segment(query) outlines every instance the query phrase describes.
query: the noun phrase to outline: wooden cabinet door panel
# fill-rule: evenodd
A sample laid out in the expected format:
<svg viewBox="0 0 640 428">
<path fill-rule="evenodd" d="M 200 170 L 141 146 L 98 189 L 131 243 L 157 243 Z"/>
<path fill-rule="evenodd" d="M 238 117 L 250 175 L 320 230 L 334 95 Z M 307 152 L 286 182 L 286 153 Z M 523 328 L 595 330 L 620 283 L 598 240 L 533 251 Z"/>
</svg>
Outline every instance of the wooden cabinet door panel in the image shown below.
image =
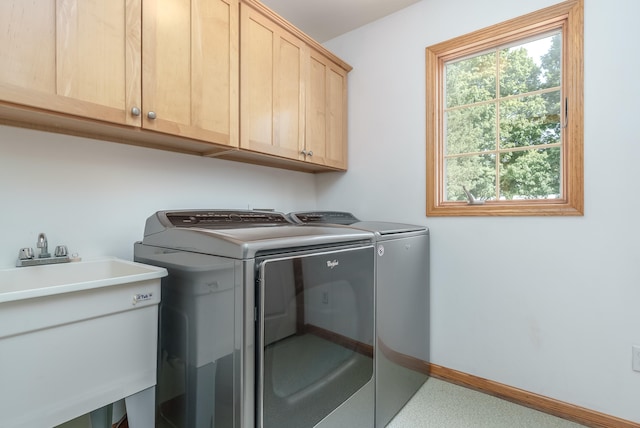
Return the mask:
<svg viewBox="0 0 640 428">
<path fill-rule="evenodd" d="M 140 0 L 115 0 L 107 2 L 98 2 L 87 0 L 46 0 L 38 1 L 17 0 L 0 2 L 0 25 L 8 30 L 0 35 L 0 59 L 3 65 L 0 71 L 0 100 L 65 113 L 111 122 L 135 125 L 140 123 L 140 119 L 129 115 L 130 105 L 139 105 L 140 95 Z"/>
<path fill-rule="evenodd" d="M 326 68 L 325 64 L 311 56 L 309 69 L 310 71 L 309 83 L 307 91 L 307 119 L 305 144 L 307 149 L 314 154 L 308 158 L 316 162 L 323 162 L 325 155 L 325 145 L 327 129 L 327 108 L 326 97 L 327 89 Z"/>
<path fill-rule="evenodd" d="M 194 78 L 192 82 L 192 122 L 196 127 L 228 136 L 229 145 L 238 147 L 239 122 L 238 99 L 239 71 L 238 67 L 239 23 L 239 13 L 237 0 L 200 1 L 194 3 L 194 30 L 192 36 L 192 49 L 194 53 L 192 60 L 192 73 L 203 78 Z"/>
<path fill-rule="evenodd" d="M 347 162 L 347 126 L 346 122 L 347 90 L 347 72 L 320 54 L 313 52 L 310 56 L 309 77 L 308 82 L 305 147 L 307 151 L 312 151 L 313 155 L 307 157 L 307 161 L 346 170 Z"/>
<path fill-rule="evenodd" d="M 304 85 L 305 65 L 304 58 L 306 46 L 303 42 L 254 10 L 243 5 L 241 12 L 241 148 L 293 159 L 303 159 L 302 152 L 304 134 Z"/>
<path fill-rule="evenodd" d="M 344 70 L 331 64 L 327 69 L 327 124 L 324 165 L 346 169 L 347 165 L 347 98 L 347 75 Z"/>
<path fill-rule="evenodd" d="M 11 86 L 20 89 L 51 94 L 55 94 L 56 87 L 55 62 L 56 45 L 55 16 L 55 1 L 30 2 L 2 1 L 0 5 L 0 28 L 2 28 L 0 47 L 0 81 L 2 85 L 4 100 L 5 90 Z"/>
<path fill-rule="evenodd" d="M 254 18 L 246 15 L 247 9 L 242 8 L 243 18 L 241 25 L 241 114 L 241 147 L 248 149 L 263 148 L 267 150 L 273 143 L 273 127 L 274 105 L 273 83 L 274 79 L 274 40 L 276 36 L 270 28 Z"/>
<path fill-rule="evenodd" d="M 237 47 L 238 7 L 237 0 L 147 0 L 143 6 L 143 127 L 161 132 L 237 147 L 238 111 L 237 107 L 238 87 L 238 51 Z M 155 113 L 155 118 L 149 118 L 149 112 Z"/>
<path fill-rule="evenodd" d="M 299 158 L 304 134 L 304 96 L 303 75 L 303 47 L 298 40 L 283 34 L 278 37 L 275 44 L 276 54 L 274 68 L 275 75 L 274 86 L 275 101 L 274 106 L 274 121 L 275 125 L 274 142 L 279 148 L 287 152 L 294 158 Z"/>
</svg>

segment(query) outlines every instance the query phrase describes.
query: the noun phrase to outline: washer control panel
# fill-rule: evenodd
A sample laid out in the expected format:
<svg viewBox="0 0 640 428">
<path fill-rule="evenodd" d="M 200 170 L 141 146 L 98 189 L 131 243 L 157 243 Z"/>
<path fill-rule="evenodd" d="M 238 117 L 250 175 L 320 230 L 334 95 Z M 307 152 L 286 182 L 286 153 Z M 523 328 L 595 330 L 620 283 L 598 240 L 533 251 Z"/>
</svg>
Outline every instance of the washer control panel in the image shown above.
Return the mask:
<svg viewBox="0 0 640 428">
<path fill-rule="evenodd" d="M 259 226 L 267 226 L 292 224 L 284 214 L 278 212 L 230 210 L 206 210 L 201 211 L 186 211 L 166 212 L 166 218 L 171 224 L 176 227 L 220 228 L 231 228 Z"/>
</svg>

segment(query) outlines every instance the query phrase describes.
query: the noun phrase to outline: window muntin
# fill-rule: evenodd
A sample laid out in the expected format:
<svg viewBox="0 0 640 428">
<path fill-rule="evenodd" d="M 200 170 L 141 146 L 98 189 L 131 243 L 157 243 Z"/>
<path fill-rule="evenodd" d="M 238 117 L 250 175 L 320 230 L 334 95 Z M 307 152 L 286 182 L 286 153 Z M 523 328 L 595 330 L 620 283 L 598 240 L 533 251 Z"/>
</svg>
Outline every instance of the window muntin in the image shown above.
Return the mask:
<svg viewBox="0 0 640 428">
<path fill-rule="evenodd" d="M 427 48 L 427 215 L 582 215 L 583 203 L 582 128 L 582 75 L 582 0 L 569 0 L 555 6 Z M 483 200 L 484 204 L 469 204 L 463 186 Z"/>
<path fill-rule="evenodd" d="M 534 39 L 495 48 L 488 52 L 457 60 L 445 62 L 444 69 L 445 159 L 447 170 L 445 177 L 445 201 L 467 201 L 463 185 L 475 196 L 487 200 L 562 198 L 560 179 L 562 173 L 560 151 L 549 152 L 549 146 L 561 147 L 562 129 L 560 124 L 561 96 L 561 32 L 540 35 Z"/>
</svg>

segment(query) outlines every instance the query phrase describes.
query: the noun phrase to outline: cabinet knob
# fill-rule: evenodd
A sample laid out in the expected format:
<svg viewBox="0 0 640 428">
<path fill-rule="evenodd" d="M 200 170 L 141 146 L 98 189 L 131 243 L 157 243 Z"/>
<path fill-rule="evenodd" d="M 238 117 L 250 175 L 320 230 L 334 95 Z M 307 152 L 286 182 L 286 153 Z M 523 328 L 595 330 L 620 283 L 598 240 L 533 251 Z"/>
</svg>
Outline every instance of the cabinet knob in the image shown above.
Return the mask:
<svg viewBox="0 0 640 428">
<path fill-rule="evenodd" d="M 149 111 L 147 115 L 148 118 L 152 120 L 156 119 L 157 116 L 155 112 L 153 111 Z"/>
<path fill-rule="evenodd" d="M 309 156 L 313 156 L 313 150 L 312 152 L 311 150 L 307 152 L 308 157 Z"/>
<path fill-rule="evenodd" d="M 139 108 L 137 107 L 133 107 L 131 110 L 132 117 L 133 116 L 140 116 L 141 112 Z"/>
<path fill-rule="evenodd" d="M 299 152 L 305 156 L 308 154 L 306 150 L 301 150 L 303 151 Z"/>
</svg>

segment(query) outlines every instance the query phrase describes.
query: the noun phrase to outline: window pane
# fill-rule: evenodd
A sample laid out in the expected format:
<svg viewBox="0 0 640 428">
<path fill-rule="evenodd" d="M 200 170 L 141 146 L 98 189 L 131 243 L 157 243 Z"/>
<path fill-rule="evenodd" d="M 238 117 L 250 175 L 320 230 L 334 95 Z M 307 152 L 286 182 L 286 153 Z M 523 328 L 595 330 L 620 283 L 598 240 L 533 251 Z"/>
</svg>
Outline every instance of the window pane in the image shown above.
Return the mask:
<svg viewBox="0 0 640 428">
<path fill-rule="evenodd" d="M 500 159 L 500 199 L 544 199 L 557 198 L 561 196 L 560 185 L 561 151 L 559 146 L 546 149 L 539 149 L 502 153 Z"/>
<path fill-rule="evenodd" d="M 445 154 L 458 154 L 478 152 L 489 150 L 494 150 L 496 145 L 496 112 L 495 104 L 487 104 L 478 106 L 462 108 L 450 111 L 446 113 L 445 121 L 446 131 Z"/>
<path fill-rule="evenodd" d="M 550 37 L 550 45 L 546 53 L 542 54 L 540 57 L 540 65 L 542 69 L 542 88 L 560 87 L 561 83 L 561 60 L 562 56 L 561 45 L 561 34 L 559 33 Z"/>
<path fill-rule="evenodd" d="M 496 56 L 494 52 L 455 62 L 445 64 L 445 72 L 446 108 L 475 103 L 495 99 L 496 93 Z"/>
<path fill-rule="evenodd" d="M 554 34 L 540 39 L 501 50 L 500 55 L 500 96 L 504 97 L 536 91 L 547 88 L 555 87 L 560 85 L 560 54 L 560 34 Z"/>
<path fill-rule="evenodd" d="M 445 165 L 446 185 L 446 193 L 445 200 L 450 201 L 461 201 L 468 200 L 462 186 L 465 186 L 476 198 L 495 199 L 496 189 L 496 175 L 495 154 L 486 154 L 488 155 L 467 156 L 451 158 L 446 159 Z"/>
<path fill-rule="evenodd" d="M 560 90 L 553 92 L 509 99 L 500 103 L 500 149 L 530 146 L 535 145 L 559 143 L 561 138 L 560 113 Z"/>
</svg>

